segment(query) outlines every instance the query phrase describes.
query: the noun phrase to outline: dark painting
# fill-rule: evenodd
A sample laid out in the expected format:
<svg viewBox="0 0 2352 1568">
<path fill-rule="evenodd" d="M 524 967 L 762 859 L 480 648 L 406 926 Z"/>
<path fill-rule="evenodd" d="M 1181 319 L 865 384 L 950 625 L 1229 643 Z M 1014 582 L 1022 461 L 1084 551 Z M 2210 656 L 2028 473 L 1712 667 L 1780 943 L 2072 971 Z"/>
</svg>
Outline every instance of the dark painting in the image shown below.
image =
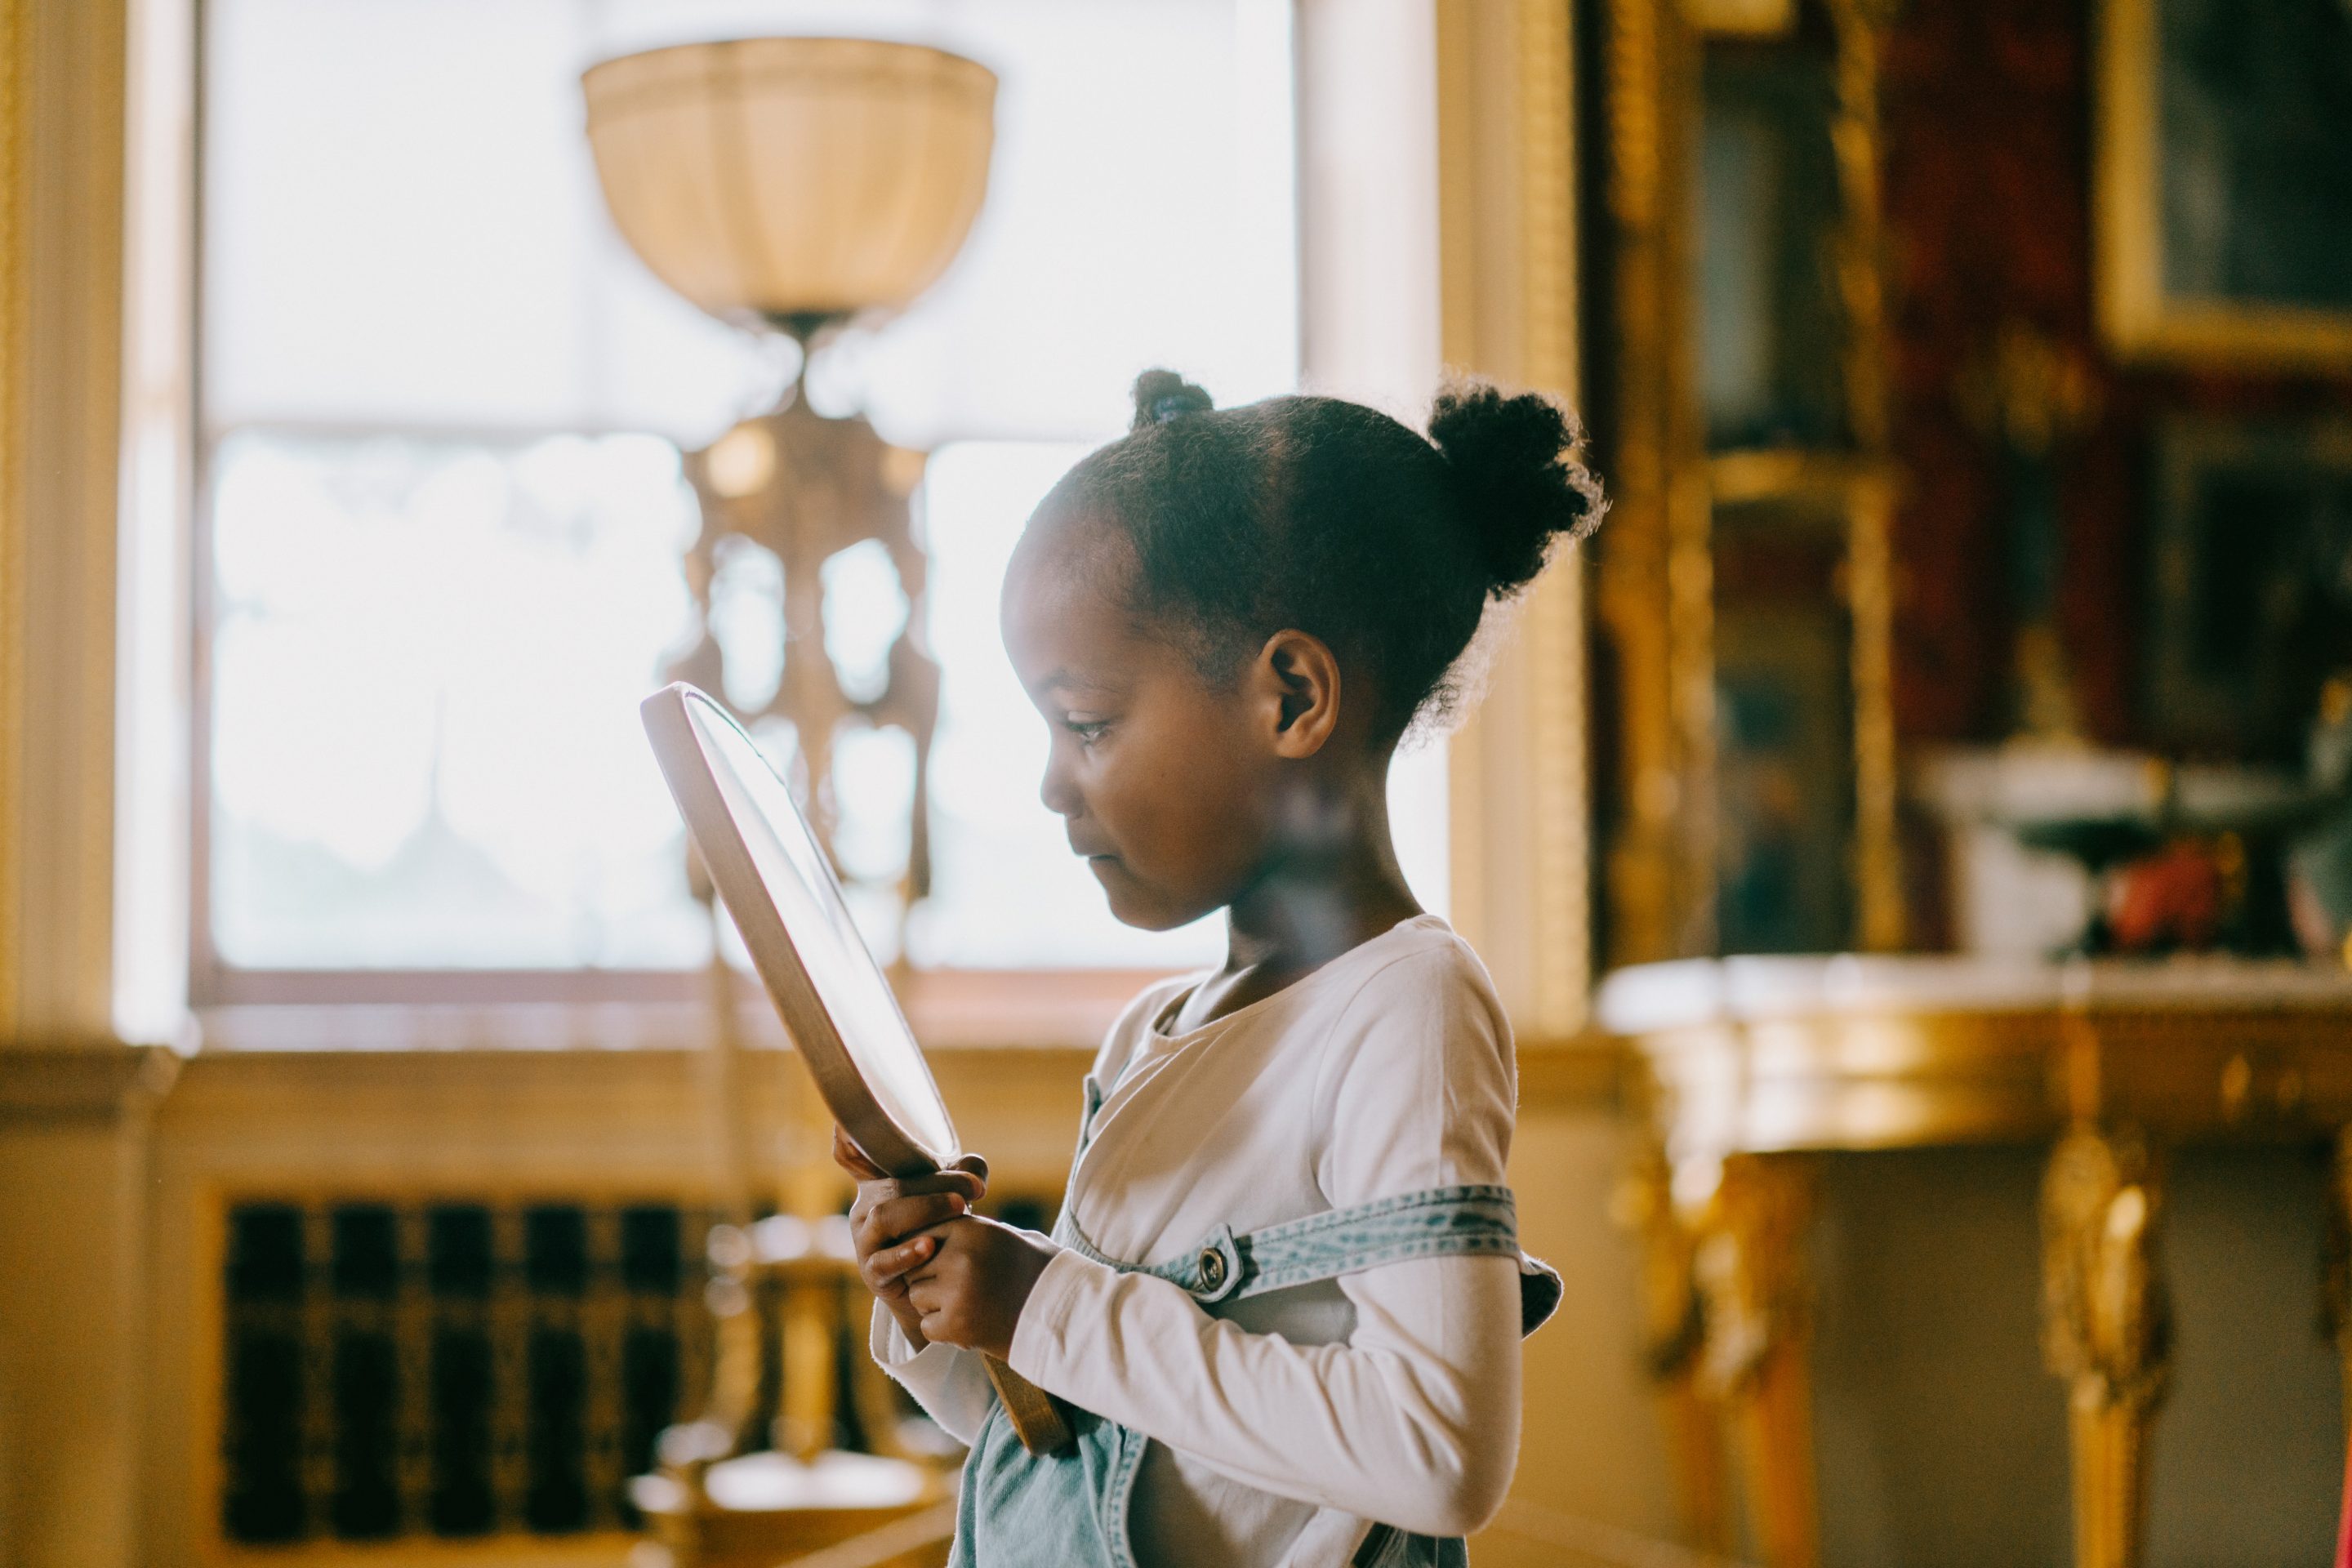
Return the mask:
<svg viewBox="0 0 2352 1568">
<path fill-rule="evenodd" d="M 2157 451 L 2147 710 L 2151 735 L 2168 749 L 2231 759 L 2298 764 L 2321 688 L 2331 675 L 2352 668 L 2352 426 L 2261 426 L 2180 420 L 2162 427 Z"/>
<path fill-rule="evenodd" d="M 2162 277 L 2168 297 L 2333 311 L 2352 310 L 2352 5 L 2337 0 L 2159 0 Z"/>
</svg>

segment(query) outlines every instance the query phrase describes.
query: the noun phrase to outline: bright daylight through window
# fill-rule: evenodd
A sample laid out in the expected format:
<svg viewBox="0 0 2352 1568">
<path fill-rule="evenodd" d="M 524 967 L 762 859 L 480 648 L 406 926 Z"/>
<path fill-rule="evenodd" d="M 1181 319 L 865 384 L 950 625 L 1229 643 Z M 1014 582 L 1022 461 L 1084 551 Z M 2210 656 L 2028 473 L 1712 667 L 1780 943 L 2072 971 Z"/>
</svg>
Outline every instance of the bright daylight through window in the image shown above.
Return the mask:
<svg viewBox="0 0 2352 1568">
<path fill-rule="evenodd" d="M 919 965 L 1002 968 L 1181 964 L 1216 951 L 1212 930 L 1154 937 L 1119 928 L 1035 794 L 1046 739 L 998 647 L 994 595 L 1027 510 L 1076 456 L 1124 427 L 1127 383 L 1146 364 L 1174 364 L 1230 402 L 1291 390 L 1298 374 L 1288 5 L 1271 0 L 713 5 L 662 0 L 215 0 L 207 5 L 203 304 L 207 721 L 203 729 L 206 948 L 222 970 L 688 968 L 708 959 L 710 929 L 688 889 L 682 837 L 635 711 L 691 628 L 682 560 L 698 525 L 678 458 L 772 401 L 792 352 L 706 319 L 648 276 L 609 228 L 583 133 L 578 72 L 595 59 L 693 37 L 850 30 L 929 41 L 977 58 L 1000 75 L 997 147 L 988 200 L 961 259 L 903 319 L 818 353 L 810 394 L 821 410 L 864 409 L 888 441 L 932 453 L 917 510 L 930 563 L 927 637 L 945 679 L 932 776 L 934 893 L 907 927 L 908 955 Z M 912 746 L 887 729 L 837 750 L 838 855 L 853 876 L 890 876 L 906 857 Z M 720 559 L 711 605 L 731 680 L 772 684 L 785 657 L 777 562 L 756 549 Z M 830 654 L 847 669 L 886 647 L 908 609 L 890 573 L 847 552 L 826 567 Z M 1427 886 L 1435 813 L 1405 805 L 1399 832 Z"/>
</svg>

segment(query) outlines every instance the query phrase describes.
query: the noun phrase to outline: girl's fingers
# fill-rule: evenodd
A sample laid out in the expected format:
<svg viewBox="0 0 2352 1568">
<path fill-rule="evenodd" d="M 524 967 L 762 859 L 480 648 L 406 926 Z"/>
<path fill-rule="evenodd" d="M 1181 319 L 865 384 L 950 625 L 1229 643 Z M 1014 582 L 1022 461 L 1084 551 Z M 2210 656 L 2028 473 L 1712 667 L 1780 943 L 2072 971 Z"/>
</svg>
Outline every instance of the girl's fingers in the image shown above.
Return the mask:
<svg viewBox="0 0 2352 1568">
<path fill-rule="evenodd" d="M 893 1245 L 911 1235 L 962 1215 L 969 1207 L 961 1193 L 938 1193 L 895 1198 L 875 1205 L 865 1220 L 874 1249 Z"/>
<path fill-rule="evenodd" d="M 937 1250 L 938 1239 L 935 1236 L 922 1235 L 892 1247 L 871 1254 L 866 1264 L 868 1287 L 877 1290 L 898 1280 L 901 1276 L 931 1258 Z"/>
</svg>

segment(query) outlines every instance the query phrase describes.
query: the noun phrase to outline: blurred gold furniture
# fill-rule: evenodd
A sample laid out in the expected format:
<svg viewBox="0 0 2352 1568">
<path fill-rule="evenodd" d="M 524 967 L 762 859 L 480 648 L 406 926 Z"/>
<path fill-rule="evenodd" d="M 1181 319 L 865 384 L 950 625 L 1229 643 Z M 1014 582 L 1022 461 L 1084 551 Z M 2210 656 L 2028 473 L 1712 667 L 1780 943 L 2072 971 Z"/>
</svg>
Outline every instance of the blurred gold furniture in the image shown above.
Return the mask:
<svg viewBox="0 0 2352 1568">
<path fill-rule="evenodd" d="M 1812 1200 L 1809 1153 L 2051 1142 L 2042 1194 L 2043 1353 L 2067 1385 L 2077 1568 L 2134 1568 L 2143 1561 L 2147 1440 L 2168 1379 L 2168 1306 L 2160 1257 L 2166 1148 L 2207 1140 L 2335 1141 L 2324 1310 L 2352 1381 L 2352 975 L 2338 970 L 2213 959 L 2158 964 L 1844 956 L 1692 961 L 1633 967 L 1609 977 L 1598 1000 L 1602 1026 L 1631 1043 L 1643 1074 L 1654 1155 L 1627 1205 L 1645 1244 L 1645 1305 L 1653 1360 L 1675 1419 L 1693 1514 L 1720 1542 L 1728 1541 L 1725 1479 L 1712 1469 L 1714 1412 L 1726 1413 L 1738 1440 L 1757 1540 L 1767 1568 L 1809 1568 L 1820 1560 L 1806 1335 L 1810 1290 L 1803 1241 Z"/>
<path fill-rule="evenodd" d="M 660 1470 L 632 1482 L 631 1498 L 678 1568 L 772 1568 L 779 1560 L 843 1544 L 933 1511 L 950 1495 L 936 1462 L 948 1454 L 908 1452 L 887 1378 L 863 1351 L 866 1294 L 856 1276 L 846 1220 L 833 1215 L 814 1223 L 778 1215 L 748 1226 L 720 1226 L 712 1230 L 710 1304 L 719 1322 L 716 1367 L 709 1404 L 700 1417 L 663 1434 Z M 873 1562 L 915 1568 L 935 1560 L 920 1542 Z M 772 1411 L 772 1447 L 746 1450 L 750 1429 Z M 834 1447 L 845 1415 L 862 1436 L 865 1452 Z"/>
</svg>

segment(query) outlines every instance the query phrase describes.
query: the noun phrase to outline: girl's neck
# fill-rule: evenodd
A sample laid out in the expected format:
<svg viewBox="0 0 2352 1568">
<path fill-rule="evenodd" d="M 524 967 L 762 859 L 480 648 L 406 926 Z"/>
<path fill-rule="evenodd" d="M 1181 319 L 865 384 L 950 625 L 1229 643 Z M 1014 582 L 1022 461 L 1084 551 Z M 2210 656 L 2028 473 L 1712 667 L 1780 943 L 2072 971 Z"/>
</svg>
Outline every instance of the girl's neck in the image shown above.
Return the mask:
<svg viewBox="0 0 2352 1568">
<path fill-rule="evenodd" d="M 1357 946 L 1422 913 L 1399 866 L 1389 830 L 1384 773 L 1364 781 L 1343 800 L 1317 802 L 1257 878 L 1228 909 L 1228 956 L 1221 971 L 1197 989 L 1183 1009 L 1183 1027 L 1197 1027 L 1281 990 Z"/>
</svg>

